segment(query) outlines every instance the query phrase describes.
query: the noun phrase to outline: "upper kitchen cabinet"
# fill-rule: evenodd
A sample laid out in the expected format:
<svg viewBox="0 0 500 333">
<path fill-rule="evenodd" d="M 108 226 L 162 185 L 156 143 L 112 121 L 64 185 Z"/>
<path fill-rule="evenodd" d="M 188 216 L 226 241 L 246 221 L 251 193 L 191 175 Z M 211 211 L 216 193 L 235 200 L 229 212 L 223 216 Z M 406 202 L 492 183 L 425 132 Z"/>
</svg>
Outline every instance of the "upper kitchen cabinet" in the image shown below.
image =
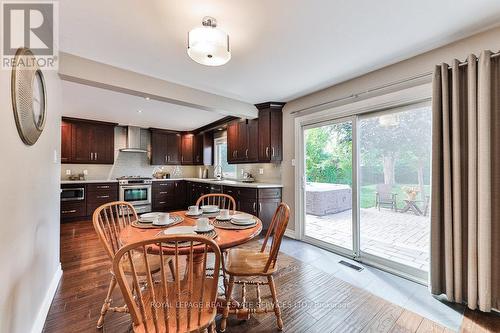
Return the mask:
<svg viewBox="0 0 500 333">
<path fill-rule="evenodd" d="M 181 133 L 158 129 L 151 129 L 151 165 L 164 165 L 168 164 L 173 165 L 177 165 L 181 164 L 182 154 L 182 138 Z"/>
<path fill-rule="evenodd" d="M 72 154 L 72 123 L 64 120 L 62 120 L 61 125 L 61 163 L 70 163 Z"/>
<path fill-rule="evenodd" d="M 251 120 L 245 119 L 243 120 L 238 120 L 230 122 L 227 127 L 227 158 L 229 163 L 250 163 L 258 161 L 258 149 L 257 145 L 259 133 L 258 132 L 258 119 L 253 119 Z"/>
<path fill-rule="evenodd" d="M 259 109 L 258 134 L 258 160 L 261 162 L 279 162 L 283 160 L 282 143 L 282 110 L 285 103 L 270 102 L 266 103 L 258 104 L 255 106 Z"/>
<path fill-rule="evenodd" d="M 213 132 L 205 132 L 203 133 L 196 133 L 198 134 L 187 133 L 182 135 L 182 156 L 181 161 L 183 165 L 213 165 L 213 156 L 212 158 L 213 150 Z"/>
<path fill-rule="evenodd" d="M 117 124 L 113 123 L 73 118 L 63 117 L 61 125 L 61 163 L 100 164 L 114 164 L 114 129 Z"/>
<path fill-rule="evenodd" d="M 194 144 L 195 146 L 194 134 L 188 133 L 182 135 L 181 154 L 181 162 L 182 164 L 191 165 L 194 163 Z"/>
</svg>

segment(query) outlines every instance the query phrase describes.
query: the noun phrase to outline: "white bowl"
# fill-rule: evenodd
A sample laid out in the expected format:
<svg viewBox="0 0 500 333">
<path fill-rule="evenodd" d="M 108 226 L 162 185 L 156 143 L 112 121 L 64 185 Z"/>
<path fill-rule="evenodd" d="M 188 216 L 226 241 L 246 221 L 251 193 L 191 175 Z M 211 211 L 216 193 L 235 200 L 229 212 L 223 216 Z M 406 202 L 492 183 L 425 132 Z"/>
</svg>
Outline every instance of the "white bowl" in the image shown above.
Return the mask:
<svg viewBox="0 0 500 333">
<path fill-rule="evenodd" d="M 217 212 L 219 209 L 220 208 L 216 205 L 204 205 L 200 207 L 203 212 L 208 212 L 206 213 L 213 212 Z"/>
</svg>

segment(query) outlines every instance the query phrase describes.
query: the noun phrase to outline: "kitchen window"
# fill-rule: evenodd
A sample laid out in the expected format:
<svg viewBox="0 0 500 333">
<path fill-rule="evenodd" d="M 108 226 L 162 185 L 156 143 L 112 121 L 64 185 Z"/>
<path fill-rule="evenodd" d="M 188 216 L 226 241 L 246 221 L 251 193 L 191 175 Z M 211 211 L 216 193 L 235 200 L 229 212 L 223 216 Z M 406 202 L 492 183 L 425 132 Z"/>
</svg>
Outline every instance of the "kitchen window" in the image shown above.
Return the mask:
<svg viewBox="0 0 500 333">
<path fill-rule="evenodd" d="M 215 167 L 221 166 L 222 171 L 223 178 L 237 179 L 237 170 L 236 165 L 229 164 L 227 160 L 227 137 L 221 137 L 214 140 L 215 152 Z"/>
</svg>

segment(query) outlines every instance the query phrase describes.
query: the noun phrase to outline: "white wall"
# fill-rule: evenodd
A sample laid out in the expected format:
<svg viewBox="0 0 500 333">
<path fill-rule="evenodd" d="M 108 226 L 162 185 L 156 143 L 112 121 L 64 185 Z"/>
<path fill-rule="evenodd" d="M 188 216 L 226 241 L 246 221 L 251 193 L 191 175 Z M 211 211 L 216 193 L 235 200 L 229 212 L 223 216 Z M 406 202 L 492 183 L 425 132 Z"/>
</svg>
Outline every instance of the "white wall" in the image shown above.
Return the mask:
<svg viewBox="0 0 500 333">
<path fill-rule="evenodd" d="M 284 157 L 282 165 L 283 200 L 289 204 L 292 209 L 292 217 L 289 224 L 289 229 L 294 229 L 295 216 L 294 212 L 295 202 L 294 198 L 295 180 L 294 168 L 291 163 L 295 156 L 294 120 L 296 116 L 291 113 L 300 110 L 365 91 L 424 73 L 433 71 L 435 65 L 444 62 L 449 62 L 456 58 L 464 61 L 469 53 L 479 54 L 482 50 L 489 49 L 495 52 L 500 49 L 500 28 L 495 28 L 409 59 L 328 88 L 303 97 L 290 102 L 285 105 L 283 119 L 283 131 Z M 322 111 L 319 107 L 316 112 Z M 392 90 L 399 89 L 395 86 Z"/>
<path fill-rule="evenodd" d="M 0 173 L 0 209 L 2 216 L 0 223 L 0 261 L 2 266 L 0 276 L 0 332 L 19 333 L 29 332 L 33 329 L 40 331 L 41 327 L 36 325 L 43 325 L 47 302 L 51 301 L 51 295 L 47 295 L 50 286 L 57 286 L 57 279 L 60 272 L 59 247 L 59 193 L 60 165 L 58 161 L 54 162 L 54 150 L 58 160 L 60 148 L 60 82 L 56 72 L 44 71 L 48 95 L 48 116 L 44 130 L 36 145 L 26 146 L 21 140 L 17 132 L 10 99 L 10 71 L 0 70 L 0 150 L 1 154 Z"/>
</svg>

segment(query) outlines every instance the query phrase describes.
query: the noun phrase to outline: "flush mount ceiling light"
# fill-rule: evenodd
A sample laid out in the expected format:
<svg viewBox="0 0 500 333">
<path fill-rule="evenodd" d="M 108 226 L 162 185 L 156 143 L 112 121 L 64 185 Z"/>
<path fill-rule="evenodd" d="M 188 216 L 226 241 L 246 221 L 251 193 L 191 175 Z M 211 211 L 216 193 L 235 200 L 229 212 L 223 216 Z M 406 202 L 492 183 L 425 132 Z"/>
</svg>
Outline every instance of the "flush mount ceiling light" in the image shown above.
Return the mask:
<svg viewBox="0 0 500 333">
<path fill-rule="evenodd" d="M 229 36 L 224 32 L 216 28 L 217 26 L 217 21 L 211 17 L 207 16 L 202 19 L 202 26 L 191 30 L 188 34 L 188 45 L 187 52 L 190 58 L 200 64 L 208 66 L 220 66 L 225 64 L 231 59 L 231 55 L 229 43 Z"/>
</svg>

